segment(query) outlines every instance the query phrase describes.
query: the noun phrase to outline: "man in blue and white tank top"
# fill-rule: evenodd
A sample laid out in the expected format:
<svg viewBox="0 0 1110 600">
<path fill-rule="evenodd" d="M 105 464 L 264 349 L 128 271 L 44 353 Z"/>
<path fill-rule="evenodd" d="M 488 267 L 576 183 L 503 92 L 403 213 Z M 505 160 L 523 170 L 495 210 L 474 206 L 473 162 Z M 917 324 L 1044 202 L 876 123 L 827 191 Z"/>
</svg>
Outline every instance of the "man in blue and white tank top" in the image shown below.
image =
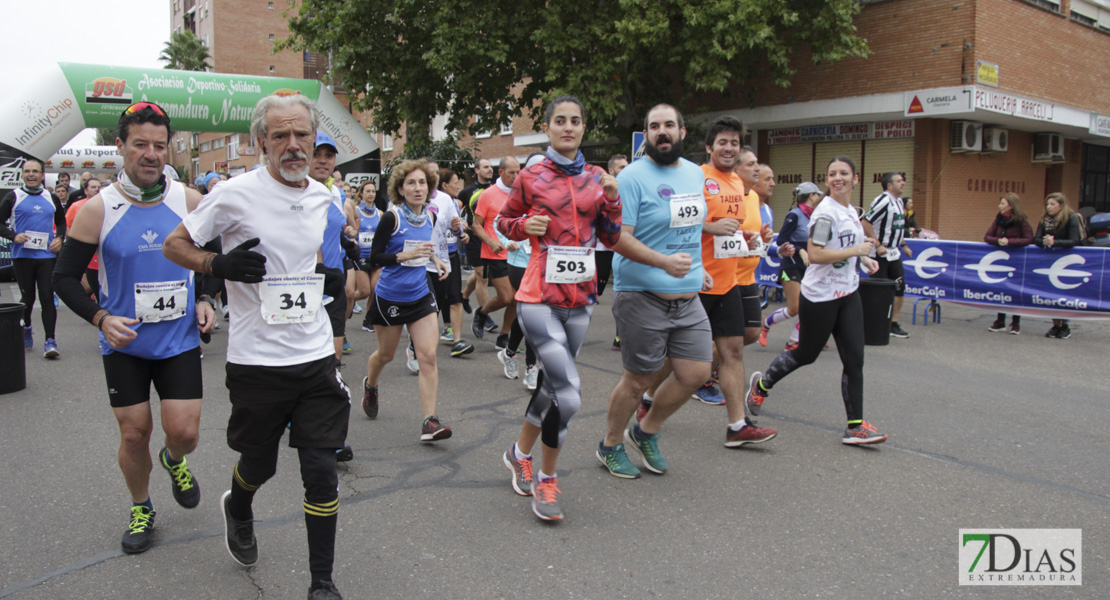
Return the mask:
<svg viewBox="0 0 1110 600">
<path fill-rule="evenodd" d="M 339 273 L 343 282 L 344 262 L 346 255 L 345 248 L 356 243 L 347 238 L 345 231 L 348 221 L 343 205 L 345 200 L 341 190 L 335 183 L 331 174 L 334 169 L 337 153 L 335 143 L 329 135 L 321 130 L 316 133 L 316 146 L 314 150 L 309 176 L 327 187 L 332 196 L 332 202 L 328 209 L 327 220 L 323 242 L 320 249 L 324 266 Z M 350 348 L 345 339 L 345 330 L 347 299 L 344 286 L 338 286 L 324 293 L 332 300 L 325 306 L 332 328 L 336 359 L 340 360 L 343 353 L 350 352 Z"/>
<path fill-rule="evenodd" d="M 120 429 L 119 463 L 133 500 L 130 522 L 121 542 L 124 552 L 137 553 L 151 548 L 155 514 L 148 489 L 152 464 L 149 449 L 153 418 L 149 401 L 151 383 L 158 389 L 165 442 L 156 459 L 170 475 L 173 497 L 184 508 L 193 508 L 200 502 L 200 489 L 185 460 L 198 444 L 202 389 L 199 332 L 210 332 L 215 322 L 214 301 L 207 295 L 194 302 L 194 272 L 167 260 L 162 253 L 163 242 L 201 200 L 201 194 L 165 177 L 163 169 L 170 136 L 170 120 L 163 110 L 153 103 L 141 102 L 128 107 L 119 119 L 117 146 L 125 161 L 117 183 L 102 189 L 82 207 L 59 257 L 53 280 L 60 298 L 76 313 L 98 328 L 109 398 Z M 94 253 L 99 253 L 99 303 L 82 290 L 80 279 Z"/>
</svg>

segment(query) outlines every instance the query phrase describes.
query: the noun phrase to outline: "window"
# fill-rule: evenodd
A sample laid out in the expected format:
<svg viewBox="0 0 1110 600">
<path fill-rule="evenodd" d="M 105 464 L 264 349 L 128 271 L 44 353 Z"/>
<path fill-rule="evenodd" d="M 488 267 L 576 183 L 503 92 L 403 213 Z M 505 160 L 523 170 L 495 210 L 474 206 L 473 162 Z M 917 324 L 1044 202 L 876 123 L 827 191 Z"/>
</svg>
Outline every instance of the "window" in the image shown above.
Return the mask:
<svg viewBox="0 0 1110 600">
<path fill-rule="evenodd" d="M 211 142 L 202 142 L 200 145 L 200 152 L 207 152 L 211 150 Z"/>
<path fill-rule="evenodd" d="M 274 4 L 275 3 L 271 2 L 266 3 L 268 4 L 267 8 L 271 10 L 275 9 L 274 8 Z"/>
<path fill-rule="evenodd" d="M 393 143 L 393 137 L 391 134 L 383 133 L 382 136 L 382 142 L 381 146 L 383 151 L 392 151 L 394 146 Z"/>
<path fill-rule="evenodd" d="M 513 135 L 513 122 L 510 117 L 509 123 L 501 125 L 500 130 L 500 135 Z"/>
<path fill-rule="evenodd" d="M 270 41 L 274 41 L 275 39 L 275 35 L 271 33 L 271 34 L 268 35 L 268 40 Z"/>
<path fill-rule="evenodd" d="M 217 138 L 212 141 L 212 149 L 219 149 L 225 146 L 225 138 Z"/>
<path fill-rule="evenodd" d="M 226 160 L 231 161 L 239 158 L 239 154 L 240 134 L 235 134 L 227 137 Z"/>
<path fill-rule="evenodd" d="M 273 65 L 269 65 L 269 71 L 270 73 L 274 73 L 275 71 L 275 66 Z"/>
<path fill-rule="evenodd" d="M 1059 0 L 1025 0 L 1026 2 L 1053 12 L 1059 13 L 1060 9 Z"/>
<path fill-rule="evenodd" d="M 473 136 L 477 139 L 483 139 L 491 137 L 492 133 L 492 130 L 485 130 L 477 133 Z M 476 114 L 472 118 L 474 123 L 476 124 L 479 122 L 479 118 Z"/>
<path fill-rule="evenodd" d="M 310 51 L 306 50 L 303 53 L 303 61 L 306 62 L 310 62 L 312 59 Z"/>
<path fill-rule="evenodd" d="M 176 153 L 180 153 L 184 152 L 184 140 L 180 138 L 179 137 L 176 141 Z"/>
<path fill-rule="evenodd" d="M 1084 155 L 1079 206 L 1081 208 L 1090 206 L 1100 213 L 1110 211 L 1110 147 L 1088 144 L 1084 144 Z"/>
</svg>

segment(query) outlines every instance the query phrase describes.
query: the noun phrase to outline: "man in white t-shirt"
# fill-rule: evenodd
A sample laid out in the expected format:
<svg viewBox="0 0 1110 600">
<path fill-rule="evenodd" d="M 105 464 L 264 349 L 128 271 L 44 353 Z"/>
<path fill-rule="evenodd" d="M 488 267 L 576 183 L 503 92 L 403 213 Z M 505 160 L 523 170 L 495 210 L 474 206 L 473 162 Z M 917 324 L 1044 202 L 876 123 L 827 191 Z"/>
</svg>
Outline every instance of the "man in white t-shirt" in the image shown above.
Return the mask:
<svg viewBox="0 0 1110 600">
<path fill-rule="evenodd" d="M 257 562 L 258 551 L 253 529 L 252 498 L 261 485 L 275 474 L 280 440 L 288 424 L 290 445 L 298 450 L 305 493 L 304 504 L 311 579 L 309 599 L 341 599 L 332 581 L 338 503 L 336 453 L 346 442 L 351 395 L 341 376 L 334 353 L 331 324 L 322 305 L 323 279 L 336 276 L 322 268 L 320 250 L 332 195 L 325 186 L 307 176 L 320 117 L 314 103 L 302 95 L 264 97 L 254 109 L 250 131 L 266 157 L 266 166 L 221 184 L 167 239 L 163 249 L 167 257 L 184 267 L 226 279 L 231 316 L 226 371 L 232 409 L 227 431 L 228 445 L 241 454 L 233 470 L 231 488 L 221 499 L 227 549 L 236 562 L 247 567 Z M 213 254 L 195 246 L 221 236 L 227 254 Z"/>
</svg>

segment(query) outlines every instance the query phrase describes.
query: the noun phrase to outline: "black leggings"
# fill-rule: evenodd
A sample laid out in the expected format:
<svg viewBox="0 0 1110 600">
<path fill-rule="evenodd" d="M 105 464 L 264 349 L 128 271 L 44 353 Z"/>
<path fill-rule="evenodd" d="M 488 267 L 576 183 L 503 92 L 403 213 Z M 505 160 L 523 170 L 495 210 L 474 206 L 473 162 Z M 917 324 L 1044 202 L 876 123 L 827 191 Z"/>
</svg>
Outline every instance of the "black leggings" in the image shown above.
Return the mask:
<svg viewBox="0 0 1110 600">
<path fill-rule="evenodd" d="M 53 302 L 53 291 L 51 279 L 56 259 L 36 259 L 18 258 L 12 260 L 14 274 L 21 292 L 21 302 L 25 305 L 24 316 L 24 327 L 31 327 L 32 310 L 34 305 L 36 288 L 41 306 L 41 318 L 46 340 L 54 338 L 57 315 L 57 311 Z"/>
<path fill-rule="evenodd" d="M 776 383 L 800 367 L 813 363 L 820 354 L 831 333 L 834 339 L 843 365 L 841 387 L 848 423 L 854 425 L 863 419 L 863 375 L 864 353 L 863 313 L 859 293 L 857 291 L 845 297 L 823 302 L 811 302 L 802 294 L 799 309 L 799 346 L 794 350 L 783 352 L 775 359 L 762 377 L 763 386 L 769 390 Z"/>
<path fill-rule="evenodd" d="M 509 357 L 514 357 L 523 339 L 526 344 L 526 367 L 531 367 L 537 364 L 535 352 L 531 344 L 525 339 L 523 331 L 520 325 L 519 319 L 514 319 L 509 335 L 508 342 L 506 348 L 506 353 L 513 352 Z M 508 266 L 510 282 L 515 292 L 519 290 L 526 268 L 518 267 L 511 265 Z"/>
<path fill-rule="evenodd" d="M 602 250 L 594 253 L 595 255 L 597 282 L 597 294 L 599 297 L 604 293 L 610 278 L 612 271 L 612 264 L 615 252 Z"/>
</svg>

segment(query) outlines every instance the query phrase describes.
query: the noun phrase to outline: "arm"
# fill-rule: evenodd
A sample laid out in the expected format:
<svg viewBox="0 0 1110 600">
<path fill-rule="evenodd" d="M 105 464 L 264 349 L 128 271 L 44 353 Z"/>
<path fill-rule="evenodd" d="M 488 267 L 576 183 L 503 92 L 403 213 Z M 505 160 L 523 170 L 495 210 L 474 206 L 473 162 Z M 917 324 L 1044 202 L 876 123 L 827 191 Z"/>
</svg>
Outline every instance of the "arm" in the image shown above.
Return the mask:
<svg viewBox="0 0 1110 600">
<path fill-rule="evenodd" d="M 527 181 L 529 190 L 525 190 L 525 182 L 526 174 L 520 173 L 511 189 L 509 196 L 502 208 L 498 217 L 495 221 L 495 231 L 509 239 L 520 241 L 530 237 L 526 230 L 526 223 L 530 218 L 528 214 L 532 207 L 531 180 Z M 477 219 L 475 223 L 474 234 L 484 241 L 484 233 L 477 232 L 481 228 Z"/>
<path fill-rule="evenodd" d="M 692 257 L 686 253 L 678 253 L 671 255 L 664 254 L 650 248 L 634 237 L 634 225 L 622 225 L 621 235 L 612 249 L 629 259 L 646 265 L 662 269 L 674 278 L 682 278 L 689 272 L 692 265 Z"/>
<path fill-rule="evenodd" d="M 65 211 L 61 204 L 59 199 L 52 193 L 48 193 L 54 205 L 54 215 L 55 237 L 51 242 L 49 246 L 49 250 L 55 253 L 59 252 L 62 246 L 62 242 L 66 236 L 66 227 Z"/>
<path fill-rule="evenodd" d="M 1034 236 L 1034 243 L 1039 247 L 1044 248 L 1044 240 L 1045 230 L 1043 221 L 1039 223 Z"/>
<path fill-rule="evenodd" d="M 797 228 L 798 220 L 797 214 L 793 212 L 789 212 L 784 219 L 783 224 L 778 233 L 778 239 L 777 254 L 781 257 L 785 257 L 793 255 L 794 245 L 789 241 Z M 788 251 L 788 255 L 783 253 Z"/>
<path fill-rule="evenodd" d="M 1081 227 L 1079 221 L 1080 217 L 1076 214 L 1072 214 L 1067 224 L 1065 236 L 1059 236 L 1054 239 L 1053 246 L 1059 248 L 1073 248 L 1082 244 L 1082 238 Z"/>
<path fill-rule="evenodd" d="M 399 259 L 400 254 L 386 253 L 387 244 L 392 235 L 397 224 L 396 219 L 396 213 L 391 210 L 381 214 L 380 220 L 371 245 L 370 258 L 376 268 L 398 264 L 403 259 Z"/>
<path fill-rule="evenodd" d="M 1005 233 L 999 230 L 998 221 L 993 221 L 991 225 L 984 237 L 984 242 L 993 245 L 999 245 L 999 240 L 1003 237 L 1002 233 Z"/>
<path fill-rule="evenodd" d="M 13 210 L 15 199 L 15 191 L 9 191 L 0 202 L 0 236 L 12 241 L 16 241 L 16 232 L 7 226 Z"/>
<path fill-rule="evenodd" d="M 810 264 L 834 264 L 854 257 L 867 256 L 873 248 L 873 243 L 870 238 L 866 238 L 862 243 L 851 247 L 839 249 L 830 249 L 826 247 L 834 236 L 831 221 L 825 217 L 821 217 L 810 223 L 810 237 L 807 245 Z"/>
<path fill-rule="evenodd" d="M 495 239 L 491 238 L 484 228 L 485 217 L 481 214 L 476 212 L 474 216 L 474 225 L 472 230 L 475 236 L 483 243 L 487 246 L 496 254 L 500 254 L 504 249 L 500 242 Z"/>
<path fill-rule="evenodd" d="M 739 228 L 739 221 L 731 218 L 724 218 L 713 222 L 707 221 L 703 223 L 702 230 L 703 234 L 726 236 L 732 236 Z"/>
<path fill-rule="evenodd" d="M 1032 243 L 1034 237 L 1033 230 L 1028 221 L 1023 221 L 1021 225 L 1021 231 L 1022 229 L 1021 237 L 1010 238 L 1008 241 L 1008 245 L 1012 247 L 1021 247 L 1026 246 Z"/>
<path fill-rule="evenodd" d="M 611 248 L 618 244 L 622 236 L 622 215 L 623 207 L 619 192 L 619 186 L 616 178 L 607 174 L 602 174 L 599 180 L 603 186 L 602 206 L 596 218 L 595 225 L 597 236 L 602 243 Z"/>
</svg>

